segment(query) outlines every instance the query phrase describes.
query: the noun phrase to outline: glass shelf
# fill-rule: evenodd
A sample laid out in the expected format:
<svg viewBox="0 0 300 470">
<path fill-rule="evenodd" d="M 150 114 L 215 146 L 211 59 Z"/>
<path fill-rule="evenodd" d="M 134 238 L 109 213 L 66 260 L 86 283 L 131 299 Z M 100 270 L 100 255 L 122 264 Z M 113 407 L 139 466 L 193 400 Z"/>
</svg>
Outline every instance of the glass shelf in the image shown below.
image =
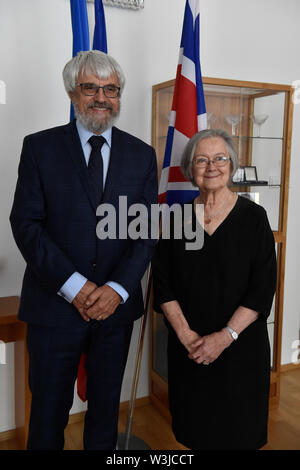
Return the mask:
<svg viewBox="0 0 300 470">
<path fill-rule="evenodd" d="M 283 137 L 277 137 L 259 136 L 251 136 L 241 135 L 235 136 L 237 135 L 232 135 L 230 136 L 234 139 L 245 139 L 262 140 L 279 140 L 283 141 Z"/>
<path fill-rule="evenodd" d="M 234 140 L 243 139 L 262 140 L 278 140 L 283 141 L 283 137 L 271 137 L 259 136 L 261 137 L 255 136 L 250 136 L 240 135 L 236 136 L 232 135 L 231 136 Z M 167 135 L 162 135 L 158 136 L 158 139 L 166 139 L 167 137 Z M 213 127 L 212 128 L 213 130 Z"/>
<path fill-rule="evenodd" d="M 253 186 L 269 186 L 268 182 L 253 182 L 246 181 L 248 182 L 242 181 L 240 182 L 232 183 L 231 186 L 233 187 L 240 186 L 244 186 L 248 187 Z"/>
</svg>

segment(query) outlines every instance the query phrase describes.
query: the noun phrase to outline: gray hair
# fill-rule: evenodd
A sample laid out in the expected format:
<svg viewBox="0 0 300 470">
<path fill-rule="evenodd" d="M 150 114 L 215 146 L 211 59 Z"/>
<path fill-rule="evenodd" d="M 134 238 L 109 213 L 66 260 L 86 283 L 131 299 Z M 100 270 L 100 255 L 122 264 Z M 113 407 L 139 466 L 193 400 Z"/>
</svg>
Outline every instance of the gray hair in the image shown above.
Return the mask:
<svg viewBox="0 0 300 470">
<path fill-rule="evenodd" d="M 114 58 L 98 50 L 93 50 L 89 51 L 81 51 L 65 65 L 63 72 L 64 85 L 68 94 L 74 91 L 78 77 L 82 74 L 93 74 L 102 79 L 109 78 L 113 73 L 117 75 L 120 87 L 120 94 L 121 96 L 125 83 L 125 76 L 120 66 Z"/>
<path fill-rule="evenodd" d="M 196 147 L 200 141 L 207 138 L 218 137 L 222 138 L 226 145 L 230 158 L 231 176 L 234 175 L 239 166 L 238 159 L 236 151 L 234 142 L 232 138 L 225 130 L 221 129 L 205 129 L 195 134 L 189 141 L 184 149 L 181 161 L 181 168 L 183 173 L 187 180 L 191 181 L 194 186 L 197 184 L 194 181 L 192 171 L 192 162 L 194 154 Z"/>
</svg>

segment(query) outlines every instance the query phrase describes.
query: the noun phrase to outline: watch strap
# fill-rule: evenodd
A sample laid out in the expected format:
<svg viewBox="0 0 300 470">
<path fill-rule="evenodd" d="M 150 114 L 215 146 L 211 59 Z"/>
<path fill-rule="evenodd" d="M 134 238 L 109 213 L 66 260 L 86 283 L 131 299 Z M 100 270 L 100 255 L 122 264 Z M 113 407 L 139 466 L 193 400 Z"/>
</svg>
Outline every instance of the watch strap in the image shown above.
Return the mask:
<svg viewBox="0 0 300 470">
<path fill-rule="evenodd" d="M 229 332 L 234 341 L 236 341 L 238 338 L 238 333 L 230 327 L 227 324 L 225 328 L 229 331 Z"/>
</svg>

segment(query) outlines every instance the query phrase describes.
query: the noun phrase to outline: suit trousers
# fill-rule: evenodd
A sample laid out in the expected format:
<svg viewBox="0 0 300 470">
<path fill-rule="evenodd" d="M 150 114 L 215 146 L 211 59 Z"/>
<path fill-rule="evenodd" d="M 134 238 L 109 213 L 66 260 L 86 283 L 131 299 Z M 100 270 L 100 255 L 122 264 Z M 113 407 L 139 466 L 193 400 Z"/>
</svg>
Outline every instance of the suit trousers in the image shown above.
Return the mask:
<svg viewBox="0 0 300 470">
<path fill-rule="evenodd" d="M 112 450 L 116 447 L 118 431 L 118 418 L 121 387 L 128 354 L 133 326 L 133 322 L 124 325 L 112 326 L 106 321 L 100 322 L 92 320 L 80 328 L 60 328 L 28 324 L 27 343 L 29 355 L 29 384 L 32 395 L 31 411 L 27 449 L 32 450 L 62 450 L 64 446 L 64 430 L 68 422 L 70 409 L 73 403 L 74 389 L 81 353 L 87 352 L 87 395 L 88 407 L 85 418 L 84 433 L 84 449 L 89 450 Z"/>
</svg>

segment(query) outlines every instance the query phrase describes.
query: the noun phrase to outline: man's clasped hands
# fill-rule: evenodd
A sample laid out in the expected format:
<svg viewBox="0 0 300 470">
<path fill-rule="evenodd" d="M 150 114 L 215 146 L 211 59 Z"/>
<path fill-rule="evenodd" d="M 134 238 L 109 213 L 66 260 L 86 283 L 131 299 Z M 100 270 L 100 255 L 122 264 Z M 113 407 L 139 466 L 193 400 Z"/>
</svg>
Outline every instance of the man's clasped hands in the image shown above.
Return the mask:
<svg viewBox="0 0 300 470">
<path fill-rule="evenodd" d="M 104 320 L 114 313 L 116 309 L 122 300 L 121 296 L 111 287 L 105 284 L 99 287 L 94 283 L 90 281 L 87 281 L 75 297 L 72 302 L 84 320 L 89 322 L 91 319 L 98 320 Z"/>
</svg>

